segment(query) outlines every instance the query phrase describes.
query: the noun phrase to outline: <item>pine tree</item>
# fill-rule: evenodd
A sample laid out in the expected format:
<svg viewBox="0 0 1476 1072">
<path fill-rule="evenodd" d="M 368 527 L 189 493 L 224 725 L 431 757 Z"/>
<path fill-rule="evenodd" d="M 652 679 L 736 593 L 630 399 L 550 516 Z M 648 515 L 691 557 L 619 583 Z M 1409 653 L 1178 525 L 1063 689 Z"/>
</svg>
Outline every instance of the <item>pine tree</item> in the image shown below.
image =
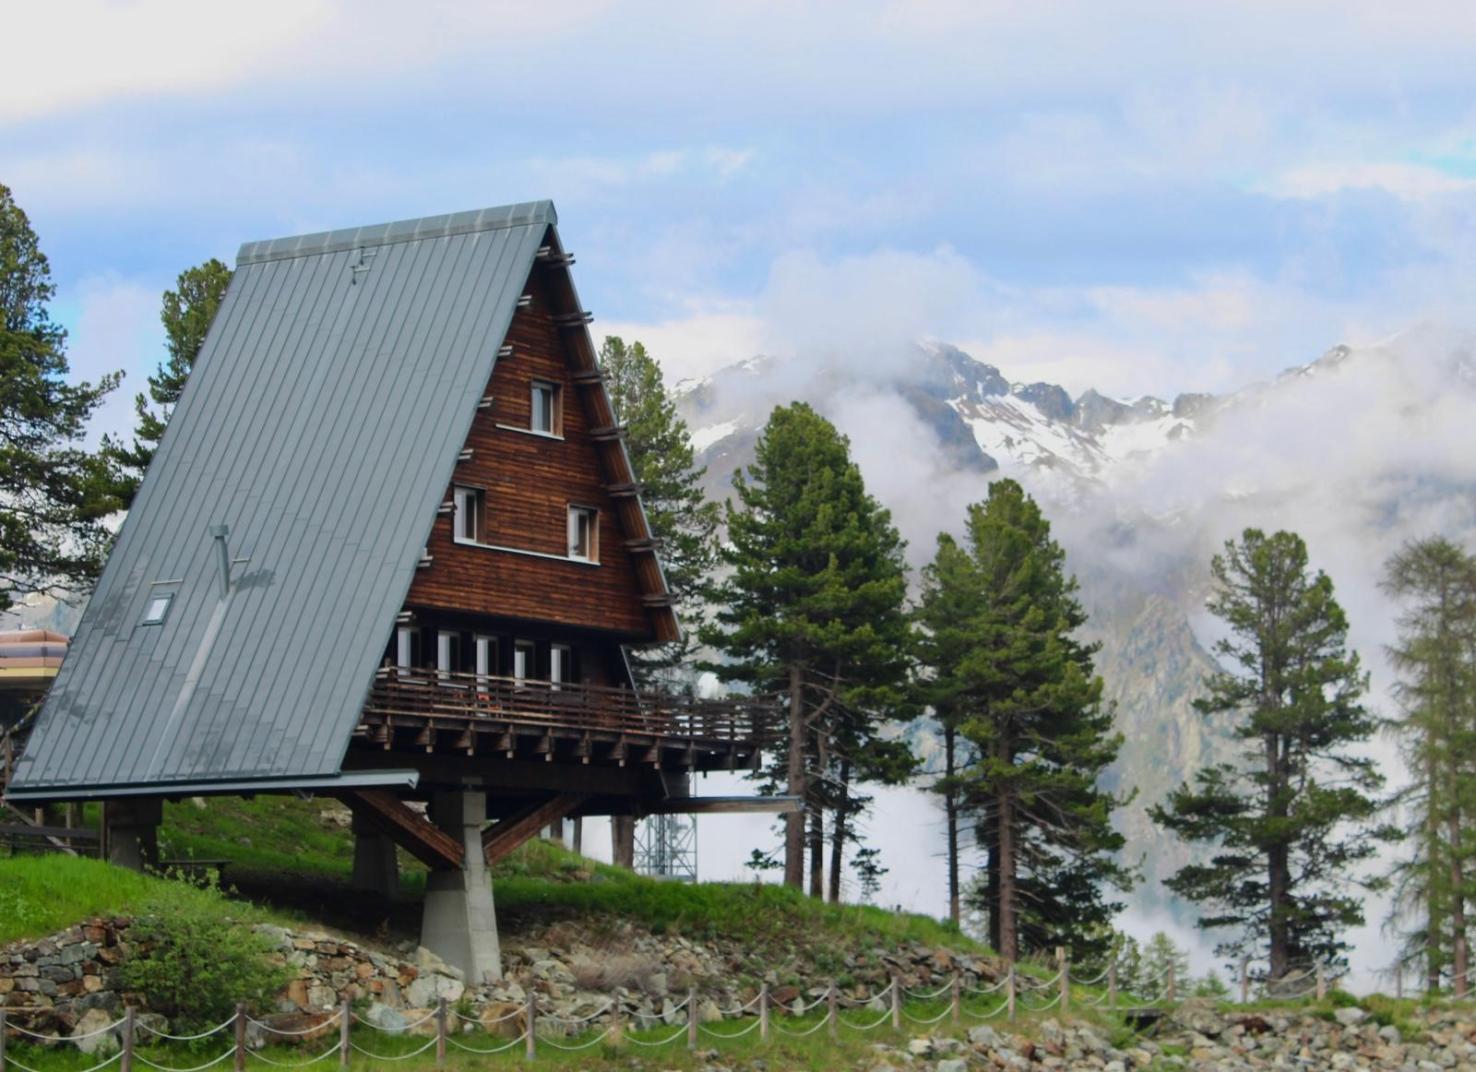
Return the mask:
<svg viewBox="0 0 1476 1072">
<path fill-rule="evenodd" d="M 1239 933 L 1218 948 L 1223 954 L 1252 954 L 1263 946 L 1269 955 L 1271 979 L 1335 958 L 1347 948 L 1342 936 L 1364 921 L 1361 891 L 1381 888 L 1381 880 L 1360 877 L 1359 868 L 1393 832 L 1375 824 L 1382 778 L 1372 761 L 1351 751 L 1374 733 L 1378 723 L 1362 704 L 1368 679 L 1347 643 L 1347 620 L 1325 572 L 1309 573 L 1306 544 L 1294 533 L 1247 530 L 1211 562 L 1215 588 L 1207 605 L 1229 631 L 1213 648 L 1223 668 L 1206 680 L 1208 695 L 1194 705 L 1204 716 L 1230 720 L 1234 736 L 1244 744 L 1241 761 L 1203 769 L 1150 811 L 1157 824 L 1187 840 L 1215 847 L 1211 860 L 1186 866 L 1165 881 L 1170 889 L 1208 909 L 1198 920 L 1202 929 L 1237 928 Z"/>
<path fill-rule="evenodd" d="M 711 576 L 716 563 L 716 531 L 719 520 L 719 505 L 707 501 L 700 485 L 706 469 L 697 466 L 688 428 L 664 384 L 661 369 L 638 340 L 628 344 L 613 335 L 604 339 L 599 359 L 618 421 L 626 427 L 626 444 L 649 523 L 659 551 L 668 586 L 676 598 L 678 614 L 684 625 L 684 638 L 680 642 L 632 652 L 632 666 L 641 681 L 674 684 L 675 671 L 686 661 L 700 632 L 711 593 Z"/>
<path fill-rule="evenodd" d="M 117 491 L 125 506 L 130 504 L 158 447 L 171 414 L 182 393 L 191 370 L 232 277 L 232 270 L 215 258 L 183 271 L 178 277 L 175 290 L 166 291 L 162 296 L 161 317 L 166 336 L 166 358 L 148 378 L 148 392 L 135 395 L 137 422 L 131 447 L 109 437 L 104 443 L 104 452 L 119 470 Z"/>
<path fill-rule="evenodd" d="M 1416 845 L 1413 854 L 1394 869 L 1400 909 L 1423 916 L 1422 925 L 1408 937 L 1408 953 L 1423 960 L 1431 990 L 1438 987 L 1443 970 L 1449 967 L 1457 996 L 1467 994 L 1470 963 L 1467 908 L 1476 894 L 1476 846 L 1472 821 L 1476 816 L 1476 558 L 1448 539 L 1433 537 L 1408 544 L 1387 561 L 1381 587 L 1404 605 L 1398 642 L 1390 649 L 1391 662 L 1399 677 L 1395 691 L 1404 715 L 1393 724 L 1399 735 L 1411 777 L 1397 798 L 1411 819 L 1404 833 Z"/>
<path fill-rule="evenodd" d="M 1011 479 L 992 483 L 987 501 L 969 507 L 966 547 L 941 537 L 938 554 L 925 577 L 919 619 L 924 635 L 925 693 L 947 725 L 954 725 L 972 754 L 954 776 L 961 807 L 974 821 L 975 839 L 990 854 L 985 881 L 973 891 L 985 901 L 992 944 L 1008 959 L 1026 950 L 1069 944 L 1077 956 L 1100 955 L 1106 923 L 1119 905 L 1105 901 L 1106 888 L 1126 888 L 1131 877 L 1113 858 L 1124 842 L 1109 824 L 1117 800 L 1096 786 L 1121 745 L 1092 666 L 1095 648 L 1075 638 L 1086 617 L 1076 598 L 1076 582 L 1064 570 L 1064 557 L 1036 503 Z"/>
<path fill-rule="evenodd" d="M 884 716 L 903 706 L 909 640 L 903 543 L 888 514 L 867 491 L 846 439 L 809 405 L 799 403 L 774 409 L 757 442 L 754 463 L 733 476 L 735 500 L 724 511 L 729 540 L 720 553 L 729 572 L 717 590 L 718 611 L 705 638 L 727 659 L 711 666 L 723 680 L 744 683 L 756 692 L 783 695 L 788 704 L 788 739 L 781 772 L 770 772 L 770 779 L 804 800 L 806 812 L 785 816 L 785 883 L 798 888 L 804 883 L 807 830 L 820 825 L 838 764 L 851 760 L 849 779 L 867 780 L 882 773 L 871 769 L 870 750 L 882 741 L 877 730 Z M 818 852 L 811 851 L 812 894 L 821 890 Z"/>
<path fill-rule="evenodd" d="M 0 185 L 0 610 L 8 609 L 19 595 L 44 592 L 68 598 L 87 590 L 101 572 L 109 539 L 103 519 L 119 507 L 107 463 L 79 446 L 89 419 L 120 378 L 118 374 L 105 375 L 96 384 L 68 382 L 64 331 L 51 321 L 46 305 L 55 297 L 48 262 L 27 217 L 6 186 Z"/>
</svg>

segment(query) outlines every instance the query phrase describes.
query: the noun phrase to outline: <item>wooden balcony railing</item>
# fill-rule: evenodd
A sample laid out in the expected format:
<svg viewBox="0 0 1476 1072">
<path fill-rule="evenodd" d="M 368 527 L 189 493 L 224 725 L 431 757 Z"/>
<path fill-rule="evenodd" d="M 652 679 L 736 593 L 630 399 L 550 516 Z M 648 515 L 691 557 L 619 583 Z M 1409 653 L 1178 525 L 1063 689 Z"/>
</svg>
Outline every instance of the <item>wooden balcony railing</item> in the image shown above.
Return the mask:
<svg viewBox="0 0 1476 1072">
<path fill-rule="evenodd" d="M 420 669 L 407 670 L 390 667 L 378 670 L 364 710 L 370 716 L 464 724 L 465 720 L 487 720 L 551 734 L 689 741 L 701 746 L 739 746 L 748 750 L 778 741 L 782 731 L 781 716 L 772 702 L 743 698 L 709 700 L 585 684 L 560 683 Z"/>
</svg>

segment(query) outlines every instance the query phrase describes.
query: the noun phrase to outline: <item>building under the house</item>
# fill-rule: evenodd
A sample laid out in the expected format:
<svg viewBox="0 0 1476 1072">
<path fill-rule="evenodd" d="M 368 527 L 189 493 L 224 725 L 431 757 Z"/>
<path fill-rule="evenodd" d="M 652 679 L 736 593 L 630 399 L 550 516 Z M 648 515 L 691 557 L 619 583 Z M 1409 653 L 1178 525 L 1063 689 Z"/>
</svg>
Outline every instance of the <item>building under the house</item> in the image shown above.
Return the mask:
<svg viewBox="0 0 1476 1072">
<path fill-rule="evenodd" d="M 691 797 L 692 773 L 749 766 L 773 735 L 773 710 L 758 702 L 675 699 L 634 691 L 624 649 L 679 637 L 679 628 L 629 462 L 548 201 L 243 245 L 227 294 L 6 792 L 11 801 L 104 799 L 111 856 L 138 867 L 153 855 L 162 799 L 193 795 L 283 792 L 334 794 L 355 812 L 355 882 L 387 892 L 393 888 L 395 843 L 430 864 L 421 942 L 475 978 L 499 970 L 488 865 L 549 824 L 567 817 L 784 807 L 787 802 Z"/>
</svg>

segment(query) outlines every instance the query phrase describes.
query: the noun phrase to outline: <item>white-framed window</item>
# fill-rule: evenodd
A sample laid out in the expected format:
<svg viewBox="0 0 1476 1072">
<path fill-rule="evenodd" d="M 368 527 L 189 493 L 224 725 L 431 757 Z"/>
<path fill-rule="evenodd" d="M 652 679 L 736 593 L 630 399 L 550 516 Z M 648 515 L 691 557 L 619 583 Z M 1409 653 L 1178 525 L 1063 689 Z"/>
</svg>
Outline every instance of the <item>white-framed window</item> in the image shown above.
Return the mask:
<svg viewBox="0 0 1476 1072">
<path fill-rule="evenodd" d="M 396 637 L 396 666 L 402 670 L 409 670 L 415 667 L 419 661 L 419 630 L 412 626 L 398 626 Z"/>
<path fill-rule="evenodd" d="M 480 680 L 485 680 L 493 674 L 495 669 L 495 638 L 484 635 L 476 635 L 474 639 L 474 661 L 475 673 Z"/>
<path fill-rule="evenodd" d="M 484 527 L 484 515 L 485 505 L 484 492 L 480 489 L 465 487 L 455 487 L 453 491 L 453 537 L 455 542 L 476 544 L 482 542 Z"/>
<path fill-rule="evenodd" d="M 570 681 L 570 675 L 572 670 L 571 651 L 569 645 L 559 644 L 552 644 L 550 648 L 549 680 L 556 687 L 560 684 Z"/>
<path fill-rule="evenodd" d="M 534 380 L 531 385 L 531 410 L 530 427 L 532 431 L 553 436 L 561 435 L 561 394 L 559 385 L 551 382 Z"/>
<path fill-rule="evenodd" d="M 437 632 L 437 669 L 439 678 L 444 681 L 450 680 L 452 674 L 460 669 L 460 633 L 442 630 Z"/>
<path fill-rule="evenodd" d="M 571 505 L 568 509 L 567 531 L 568 539 L 568 557 L 584 561 L 594 562 L 598 561 L 598 512 L 593 508 Z"/>
<path fill-rule="evenodd" d="M 532 641 L 518 640 L 514 642 L 513 661 L 513 678 L 520 683 L 533 677 L 534 672 L 536 649 Z"/>
<path fill-rule="evenodd" d="M 146 625 L 162 625 L 173 602 L 173 593 L 165 593 L 152 596 L 147 605 L 141 624 Z"/>
</svg>

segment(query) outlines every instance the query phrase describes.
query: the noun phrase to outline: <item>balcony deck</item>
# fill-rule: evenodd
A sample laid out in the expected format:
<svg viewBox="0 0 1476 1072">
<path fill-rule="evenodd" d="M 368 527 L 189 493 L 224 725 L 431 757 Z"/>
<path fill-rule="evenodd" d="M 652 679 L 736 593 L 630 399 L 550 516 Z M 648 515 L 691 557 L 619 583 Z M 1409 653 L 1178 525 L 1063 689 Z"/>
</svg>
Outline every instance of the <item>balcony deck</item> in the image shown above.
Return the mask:
<svg viewBox="0 0 1476 1072">
<path fill-rule="evenodd" d="M 355 734 L 357 745 L 388 750 L 622 766 L 637 763 L 670 770 L 731 770 L 756 765 L 762 749 L 782 739 L 783 717 L 772 702 L 748 699 L 705 700 L 618 688 L 422 670 L 382 669 L 377 673 Z"/>
</svg>

